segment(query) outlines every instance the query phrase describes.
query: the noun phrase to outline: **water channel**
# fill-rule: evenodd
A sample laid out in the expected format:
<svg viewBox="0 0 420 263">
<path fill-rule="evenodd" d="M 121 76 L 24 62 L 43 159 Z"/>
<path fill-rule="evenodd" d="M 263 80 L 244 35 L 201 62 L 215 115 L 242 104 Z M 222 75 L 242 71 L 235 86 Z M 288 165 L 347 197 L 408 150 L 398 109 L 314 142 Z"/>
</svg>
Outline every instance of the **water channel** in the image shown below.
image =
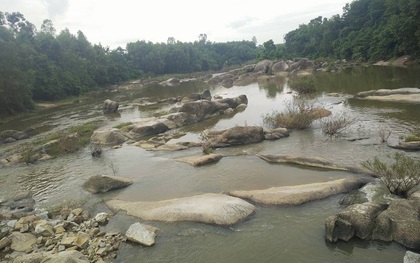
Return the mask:
<svg viewBox="0 0 420 263">
<path fill-rule="evenodd" d="M 29 165 L 24 164 L 0 167 L 0 199 L 4 199 L 20 191 L 31 190 L 40 206 L 49 207 L 71 200 L 85 200 L 93 212 L 106 209 L 101 201 L 113 198 L 136 201 L 152 201 L 191 196 L 206 193 L 224 193 L 231 190 L 249 190 L 326 181 L 355 175 L 344 172 L 318 170 L 286 165 L 270 165 L 254 155 L 259 153 L 292 154 L 314 157 L 321 157 L 339 164 L 354 166 L 367 159 L 393 154 L 395 150 L 380 142 L 379 130 L 393 131 L 388 143 L 397 143 L 400 137 L 420 129 L 420 105 L 358 100 L 351 98 L 358 91 L 385 88 L 420 87 L 419 69 L 412 69 L 381 67 L 347 69 L 340 73 L 320 73 L 315 75 L 320 91 L 308 99 L 311 104 L 325 107 L 335 114 L 345 114 L 354 120 L 353 124 L 339 136 L 331 138 L 323 134 L 317 121 L 309 129 L 291 132 L 290 137 L 275 141 L 266 141 L 258 144 L 215 150 L 227 156 L 216 164 L 197 168 L 174 160 L 180 157 L 201 154 L 201 147 L 175 152 L 153 152 L 125 143 L 120 149 L 105 148 L 101 158 L 93 159 L 88 148 L 59 158 Z M 406 250 L 397 244 L 354 240 L 333 245 L 324 242 L 324 222 L 327 217 L 344 209 L 338 203 L 343 196 L 339 195 L 322 200 L 295 207 L 257 206 L 257 212 L 247 220 L 231 227 L 224 227 L 187 222 L 174 224 L 147 222 L 161 229 L 155 247 L 145 248 L 127 243 L 121 247 L 114 262 L 401 262 Z M 142 106 L 145 100 L 151 101 L 176 96 L 183 96 L 209 89 L 214 96 L 233 97 L 243 94 L 247 95 L 249 103 L 246 110 L 210 119 L 201 123 L 181 128 L 187 135 L 169 142 L 186 141 L 198 141 L 202 130 L 228 128 L 238 125 L 263 125 L 263 115 L 284 110 L 287 103 L 295 99 L 287 84 L 288 79 L 282 76 L 241 87 L 235 86 L 231 88 L 211 87 L 205 83 L 196 81 L 183 82 L 180 86 L 171 87 L 149 86 L 111 92 L 100 92 L 77 103 L 52 109 L 46 109 L 36 114 L 27 114 L 4 120 L 0 124 L 0 131 L 9 129 L 22 130 L 31 127 L 40 132 L 38 136 L 11 144 L 0 145 L 0 157 L 3 158 L 17 149 L 28 147 L 32 140 L 38 140 L 52 133 L 86 122 L 101 121 L 102 128 L 153 116 L 158 111 L 165 111 L 176 105 L 161 104 L 157 107 Z M 82 189 L 83 182 L 93 174 L 113 174 L 133 180 L 134 184 L 124 189 L 94 196 Z M 117 230 L 123 232 L 138 219 L 118 213 L 106 227 L 108 231 Z M 120 115 L 104 116 L 100 107 L 106 97 L 120 102 Z M 419 154 L 411 152 L 406 154 L 419 159 Z M 327 95 L 332 92 L 339 93 L 339 97 Z"/>
</svg>

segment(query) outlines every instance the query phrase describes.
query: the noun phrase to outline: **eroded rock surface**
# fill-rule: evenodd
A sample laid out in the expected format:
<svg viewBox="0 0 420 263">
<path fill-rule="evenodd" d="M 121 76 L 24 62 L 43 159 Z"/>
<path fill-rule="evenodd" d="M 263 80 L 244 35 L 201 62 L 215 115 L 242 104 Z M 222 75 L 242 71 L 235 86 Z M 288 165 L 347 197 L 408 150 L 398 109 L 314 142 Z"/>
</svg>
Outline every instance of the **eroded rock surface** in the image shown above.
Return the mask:
<svg viewBox="0 0 420 263">
<path fill-rule="evenodd" d="M 176 160 L 190 164 L 194 166 L 200 166 L 215 163 L 219 161 L 219 160 L 223 158 L 223 155 L 219 154 L 207 154 L 209 155 L 195 156 L 191 156 L 179 158 Z"/>
<path fill-rule="evenodd" d="M 341 193 L 349 192 L 364 185 L 371 180 L 370 178 L 360 177 L 350 177 L 352 178 L 341 179 L 333 181 L 327 182 L 291 186 L 273 187 L 268 189 L 245 191 L 235 190 L 228 193 L 231 195 L 237 197 L 251 200 L 254 202 L 270 205 L 299 205 L 308 202 L 321 199 Z"/>
<path fill-rule="evenodd" d="M 111 200 L 105 203 L 113 210 L 125 210 L 128 215 L 136 216 L 144 220 L 152 220 L 169 222 L 186 221 L 193 221 L 211 224 L 224 225 L 232 225 L 246 218 L 255 212 L 255 207 L 251 204 L 239 198 L 221 194 L 209 194 L 211 193 L 189 197 L 181 198 L 152 202 L 133 202 L 118 200 Z"/>
</svg>

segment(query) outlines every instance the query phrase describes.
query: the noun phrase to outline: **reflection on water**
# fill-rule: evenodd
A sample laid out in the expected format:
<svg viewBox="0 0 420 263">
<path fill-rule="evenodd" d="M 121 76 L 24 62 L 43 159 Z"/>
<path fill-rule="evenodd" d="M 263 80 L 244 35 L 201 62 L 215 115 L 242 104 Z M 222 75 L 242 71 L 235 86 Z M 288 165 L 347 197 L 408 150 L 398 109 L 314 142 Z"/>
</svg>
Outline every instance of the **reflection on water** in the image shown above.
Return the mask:
<svg viewBox="0 0 420 263">
<path fill-rule="evenodd" d="M 216 164 L 197 168 L 175 160 L 180 157 L 202 154 L 200 147 L 177 152 L 152 152 L 127 144 L 118 149 L 104 147 L 102 158 L 96 159 L 91 157 L 88 149 L 56 159 L 31 165 L 22 164 L 12 167 L 2 167 L 0 171 L 0 200 L 21 190 L 31 190 L 39 203 L 46 206 L 68 199 L 107 199 L 112 198 L 149 201 L 189 196 L 205 193 L 223 193 L 233 190 L 265 189 L 273 186 L 292 185 L 326 181 L 351 176 L 342 172 L 304 169 L 294 166 L 268 164 L 254 155 L 259 153 L 292 154 L 325 158 L 339 164 L 355 166 L 372 157 L 392 154 L 396 151 L 381 143 L 379 133 L 381 129 L 392 131 L 390 142 L 398 142 L 399 137 L 420 128 L 418 114 L 420 105 L 410 105 L 349 99 L 355 92 L 381 88 L 394 88 L 419 86 L 418 71 L 396 68 L 379 68 L 372 67 L 347 70 L 339 74 L 325 73 L 315 74 L 321 90 L 309 102 L 327 108 L 335 114 L 344 113 L 356 121 L 339 137 L 329 137 L 322 134 L 319 122 L 314 122 L 309 129 L 291 132 L 290 137 L 275 141 L 265 141 L 259 144 L 215 150 L 226 156 Z M 191 223 L 169 224 L 148 222 L 161 228 L 156 246 L 147 249 L 125 243 L 118 255 L 117 262 L 237 262 L 400 262 L 405 250 L 396 245 L 354 241 L 331 246 L 324 243 L 324 219 L 342 209 L 338 204 L 339 196 L 328 199 L 296 207 L 283 208 L 258 206 L 256 214 L 248 220 L 230 228 Z M 277 77 L 246 86 L 226 89 L 220 86 L 213 87 L 198 81 L 186 82 L 174 87 L 151 86 L 119 91 L 111 93 L 101 92 L 84 99 L 79 103 L 43 111 L 39 114 L 29 114 L 2 121 L 0 131 L 11 129 L 23 130 L 31 127 L 50 133 L 93 120 L 102 122 L 102 128 L 108 128 L 123 123 L 153 116 L 160 111 L 167 111 L 176 104 L 162 103 L 151 106 L 142 106 L 146 102 L 153 102 L 163 98 L 184 96 L 210 88 L 212 95 L 234 97 L 244 94 L 248 96 L 249 105 L 244 111 L 216 117 L 203 122 L 181 128 L 187 135 L 170 142 L 199 140 L 200 132 L 206 129 L 224 129 L 239 125 L 262 125 L 262 116 L 285 109 L 287 103 L 295 99 L 287 86 L 287 78 Z M 83 190 L 82 183 L 92 175 L 101 174 L 114 175 L 113 167 L 118 167 L 117 175 L 133 180 L 134 184 L 122 190 L 94 196 Z M 121 108 L 118 115 L 106 116 L 102 115 L 101 104 L 107 97 L 120 102 Z M 32 140 L 24 140 L 14 144 L 0 145 L 0 156 L 4 158 L 19 147 L 26 147 Z M 118 222 L 110 223 L 120 227 L 127 226 L 136 219 L 117 215 Z M 339 92 L 343 95 L 339 97 L 327 96 L 331 92 Z M 42 139 L 46 134 L 35 135 L 34 140 Z M 407 155 L 418 156 L 416 152 Z"/>
</svg>

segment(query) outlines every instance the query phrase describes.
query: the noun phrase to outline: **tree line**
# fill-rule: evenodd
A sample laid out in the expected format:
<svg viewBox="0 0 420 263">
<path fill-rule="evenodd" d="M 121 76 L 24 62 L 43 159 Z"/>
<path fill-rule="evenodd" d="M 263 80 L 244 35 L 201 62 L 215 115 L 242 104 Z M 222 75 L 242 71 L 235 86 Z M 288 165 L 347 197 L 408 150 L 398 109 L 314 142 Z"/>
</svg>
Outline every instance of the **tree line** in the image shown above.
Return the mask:
<svg viewBox="0 0 420 263">
<path fill-rule="evenodd" d="M 198 41 L 191 43 L 176 42 L 174 38 L 168 38 L 168 43 L 155 43 L 143 41 L 128 43 L 125 48 L 119 47 L 114 50 L 96 43 L 92 45 L 80 30 L 75 36 L 67 28 L 57 34 L 51 20 L 45 20 L 39 30 L 20 13 L 0 13 L 0 114 L 10 114 L 34 109 L 34 101 L 50 101 L 78 95 L 109 85 L 123 82 L 127 80 L 162 74 L 186 73 L 213 70 L 219 70 L 225 66 L 239 64 L 255 59 L 257 50 L 255 43 L 251 41 L 241 41 L 222 43 L 211 43 L 205 34 L 201 34 Z"/>
<path fill-rule="evenodd" d="M 225 66 L 236 65 L 255 60 L 270 59 L 289 59 L 297 57 L 320 58 L 334 58 L 369 62 L 396 57 L 407 54 L 420 58 L 420 0 L 355 0 L 343 8 L 343 14 L 327 18 L 317 17 L 286 34 L 282 44 L 275 44 L 272 39 L 257 47 L 255 37 L 250 41 L 238 41 L 223 43 L 208 42 L 206 34 L 200 34 L 198 40 L 192 43 L 179 42 L 172 37 L 168 38 L 167 43 L 157 43 L 138 41 L 129 43 L 123 48 L 110 49 L 99 44 L 91 44 L 80 30 L 75 36 L 67 28 L 57 34 L 51 20 L 45 20 L 39 30 L 20 13 L 0 13 L 0 115 L 30 110 L 34 107 L 33 101 L 45 100 L 50 101 L 78 95 L 109 85 L 123 82 L 128 80 L 163 74 L 186 73 L 221 69 Z"/>
<path fill-rule="evenodd" d="M 285 44 L 277 54 L 279 56 L 317 58 L 328 57 L 367 62 L 372 61 L 384 60 L 405 55 L 410 55 L 420 58 L 420 0 L 358 0 L 345 5 L 342 15 L 335 15 L 329 19 L 320 17 L 314 18 L 307 24 L 303 24 L 285 35 Z"/>
</svg>

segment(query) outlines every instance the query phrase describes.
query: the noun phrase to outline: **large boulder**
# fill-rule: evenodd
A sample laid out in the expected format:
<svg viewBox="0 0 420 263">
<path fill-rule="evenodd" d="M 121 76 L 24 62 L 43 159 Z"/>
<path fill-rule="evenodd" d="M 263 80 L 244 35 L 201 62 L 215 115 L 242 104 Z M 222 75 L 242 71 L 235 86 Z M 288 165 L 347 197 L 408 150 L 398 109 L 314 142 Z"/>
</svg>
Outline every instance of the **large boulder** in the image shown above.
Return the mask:
<svg viewBox="0 0 420 263">
<path fill-rule="evenodd" d="M 211 140 L 209 146 L 212 148 L 217 148 L 233 146 L 238 145 L 242 145 L 246 144 L 257 143 L 263 141 L 265 137 L 264 132 L 262 127 L 252 126 L 236 126 L 225 131 Z"/>
<path fill-rule="evenodd" d="M 276 63 L 272 66 L 272 71 L 273 73 L 284 72 L 288 70 L 289 66 L 286 62 L 282 60 L 283 61 L 280 61 Z"/>
<path fill-rule="evenodd" d="M 340 239 L 341 240 L 347 241 L 354 236 L 365 239 L 371 236 L 373 229 L 375 225 L 375 219 L 379 213 L 386 209 L 386 205 L 379 204 L 367 202 L 362 204 L 351 205 L 337 215 L 331 216 L 327 218 L 325 223 L 326 233 L 326 240 L 330 242 L 336 242 Z"/>
<path fill-rule="evenodd" d="M 304 70 L 313 70 L 315 66 L 314 62 L 306 58 L 301 58 L 303 59 L 298 59 L 297 61 L 290 65 L 290 66 L 288 69 L 289 71 L 293 73 L 297 71 Z"/>
<path fill-rule="evenodd" d="M 273 65 L 273 61 L 269 60 L 262 60 L 257 63 L 254 68 L 254 72 L 268 73 L 270 72 Z"/>
<path fill-rule="evenodd" d="M 118 177 L 113 176 L 113 177 L 102 175 L 96 175 L 91 177 L 83 184 L 84 189 L 92 193 L 104 193 L 109 191 L 126 187 L 132 184 L 134 182 L 126 178 Z"/>
<path fill-rule="evenodd" d="M 115 101 L 108 99 L 104 101 L 103 106 L 103 113 L 105 114 L 116 113 L 118 111 L 119 103 Z"/>
<path fill-rule="evenodd" d="M 369 182 L 370 178 L 360 177 L 350 177 L 352 178 L 341 179 L 328 182 L 316 183 L 301 185 L 291 186 L 273 187 L 268 189 L 245 191 L 236 190 L 229 192 L 229 194 L 236 197 L 248 199 L 258 203 L 269 205 L 298 205 L 312 201 L 326 198 L 332 195 L 349 192 L 362 186 Z"/>
<path fill-rule="evenodd" d="M 251 204 L 241 199 L 221 194 L 213 194 L 212 193 L 189 197 L 151 202 L 133 202 L 118 200 L 111 200 L 105 203 L 113 210 L 125 210 L 128 215 L 136 216 L 144 220 L 152 220 L 168 222 L 189 221 L 193 221 L 211 224 L 224 225 L 232 225 L 244 219 L 254 213 L 255 207 Z"/>
<path fill-rule="evenodd" d="M 250 84 L 256 81 L 256 77 L 252 74 L 250 73 L 246 73 L 239 76 L 238 79 L 233 82 L 233 85 L 238 86 L 245 86 Z"/>
<path fill-rule="evenodd" d="M 223 74 L 217 75 L 211 78 L 208 82 L 209 84 L 214 85 L 220 84 L 222 82 L 227 79 L 231 79 L 234 78 L 234 75 L 230 73 L 227 73 Z"/>
<path fill-rule="evenodd" d="M 188 102 L 184 104 L 183 104 L 179 110 L 179 112 L 183 112 L 195 117 L 196 118 L 196 122 L 203 120 L 212 116 L 215 115 L 223 114 L 224 111 L 230 107 L 227 103 L 223 103 L 218 101 L 216 101 L 198 100 L 200 101 Z"/>
<path fill-rule="evenodd" d="M 115 128 L 108 128 L 110 129 L 99 130 L 95 130 L 92 135 L 90 141 L 91 139 L 91 143 L 96 144 L 107 145 L 111 145 L 120 144 L 124 142 L 128 139 L 126 135 L 120 130 Z"/>
<path fill-rule="evenodd" d="M 375 227 L 373 231 L 373 239 L 385 241 L 394 241 L 408 248 L 420 251 L 420 200 L 414 200 L 398 199 L 391 202 L 387 210 L 384 211 L 376 217 Z"/>
<path fill-rule="evenodd" d="M 150 121 L 139 122 L 129 126 L 130 131 L 129 132 L 130 136 L 135 139 L 139 139 L 146 136 L 149 136 L 158 134 L 163 133 L 169 130 L 169 128 L 163 121 L 155 120 L 148 120 Z"/>
</svg>

